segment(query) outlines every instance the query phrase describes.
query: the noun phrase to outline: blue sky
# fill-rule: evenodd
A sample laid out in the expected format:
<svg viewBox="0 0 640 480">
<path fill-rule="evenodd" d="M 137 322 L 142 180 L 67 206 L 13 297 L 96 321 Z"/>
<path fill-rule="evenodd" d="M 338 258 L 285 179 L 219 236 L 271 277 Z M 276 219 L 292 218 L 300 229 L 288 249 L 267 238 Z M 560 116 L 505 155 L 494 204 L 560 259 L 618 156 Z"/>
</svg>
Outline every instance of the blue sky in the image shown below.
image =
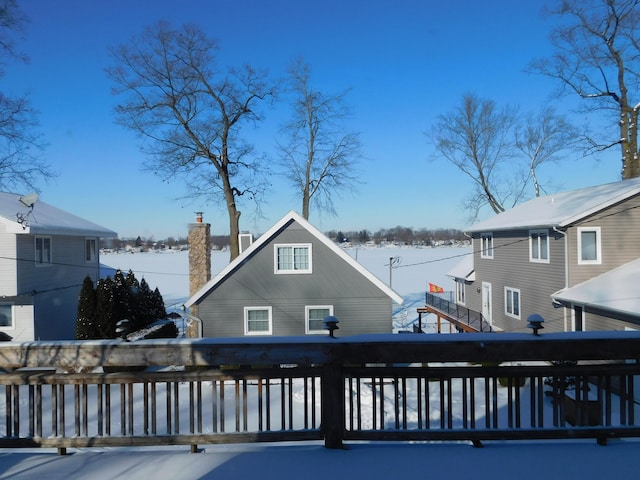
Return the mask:
<svg viewBox="0 0 640 480">
<path fill-rule="evenodd" d="M 524 73 L 524 68 L 533 59 L 550 53 L 547 37 L 551 24 L 539 14 L 545 1 L 483 0 L 377 0 L 361 1 L 237 0 L 55 0 L 21 0 L 20 6 L 30 19 L 25 40 L 20 45 L 31 58 L 30 65 L 9 65 L 2 89 L 14 93 L 29 92 L 34 107 L 39 110 L 42 131 L 49 145 L 44 156 L 61 175 L 41 188 L 42 200 L 118 232 L 121 237 L 143 236 L 150 237 L 184 236 L 197 211 L 203 211 L 214 233 L 229 233 L 225 206 L 175 200 L 186 193 L 180 180 L 167 184 L 141 169 L 143 159 L 134 134 L 114 124 L 113 107 L 117 100 L 103 69 L 110 64 L 107 47 L 122 43 L 159 19 L 168 19 L 176 26 L 189 22 L 197 23 L 220 42 L 220 64 L 233 67 L 248 63 L 281 78 L 290 59 L 300 55 L 311 65 L 313 86 L 327 94 L 352 89 L 346 99 L 354 114 L 351 130 L 360 131 L 365 159 L 359 164 L 362 181 L 355 193 L 336 198 L 337 218 L 312 212 L 310 221 L 322 230 L 380 229 L 400 225 L 416 228 L 465 227 L 465 216 L 459 205 L 471 187 L 464 175 L 442 160 L 436 160 L 424 134 L 438 115 L 451 111 L 468 91 L 497 102 L 518 104 L 524 109 L 536 109 L 548 100 L 556 84 L 549 79 Z M 546 172 L 562 190 L 619 180 L 619 152 L 613 152 L 602 162 L 574 157 Z M 264 219 L 253 219 L 251 205 L 242 206 L 241 229 L 262 233 L 291 209 L 299 211 L 301 203 L 287 184 L 274 177 L 272 191 L 263 207 Z M 284 107 L 265 111 L 266 121 L 257 129 L 246 130 L 243 136 L 274 159 L 278 125 L 287 118 Z"/>
</svg>

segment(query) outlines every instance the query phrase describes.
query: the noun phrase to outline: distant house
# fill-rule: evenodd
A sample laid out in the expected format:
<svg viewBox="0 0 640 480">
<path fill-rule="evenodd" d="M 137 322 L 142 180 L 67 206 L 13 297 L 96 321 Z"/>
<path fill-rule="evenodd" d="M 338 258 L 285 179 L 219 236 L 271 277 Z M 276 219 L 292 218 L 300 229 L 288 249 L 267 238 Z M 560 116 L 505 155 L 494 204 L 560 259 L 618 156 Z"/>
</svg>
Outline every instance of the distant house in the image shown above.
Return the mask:
<svg viewBox="0 0 640 480">
<path fill-rule="evenodd" d="M 35 195 L 22 196 L 10 193 L 0 193 L 0 331 L 12 337 L 14 341 L 74 339 L 78 300 L 83 280 L 88 275 L 96 281 L 99 277 L 100 268 L 99 255 L 99 239 L 107 237 L 115 237 L 117 233 L 37 200 Z"/>
<path fill-rule="evenodd" d="M 527 331 L 527 317 L 535 312 L 543 316 L 545 331 L 619 330 L 640 328 L 640 305 L 637 285 L 640 279 L 640 178 L 628 180 L 536 198 L 472 226 L 466 231 L 472 235 L 472 261 L 466 260 L 450 273 L 456 282 L 456 303 L 481 313 L 496 331 Z"/>
<path fill-rule="evenodd" d="M 334 316 L 339 319 L 338 334 L 342 336 L 366 333 L 390 333 L 392 329 L 392 314 L 393 302 L 401 304 L 402 298 L 298 214 L 292 211 L 287 214 L 268 231 L 262 235 L 214 278 L 209 281 L 184 304 L 189 308 L 196 306 L 204 337 L 235 337 L 261 335 L 283 336 L 313 334 L 327 335 L 324 325 L 325 316 Z"/>
</svg>

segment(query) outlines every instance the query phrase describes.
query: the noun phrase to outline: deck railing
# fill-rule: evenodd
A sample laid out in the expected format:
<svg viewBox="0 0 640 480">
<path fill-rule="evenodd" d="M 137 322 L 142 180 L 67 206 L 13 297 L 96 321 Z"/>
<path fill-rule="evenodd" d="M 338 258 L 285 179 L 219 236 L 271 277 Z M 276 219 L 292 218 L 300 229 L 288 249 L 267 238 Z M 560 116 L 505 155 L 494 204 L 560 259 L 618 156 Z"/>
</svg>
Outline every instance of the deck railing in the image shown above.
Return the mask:
<svg viewBox="0 0 640 480">
<path fill-rule="evenodd" d="M 472 330 L 479 332 L 491 332 L 492 328 L 489 322 L 483 317 L 482 313 L 468 309 L 455 303 L 451 298 L 442 297 L 437 294 L 426 292 L 425 304 L 434 308 L 442 312 L 459 323 L 467 326 Z"/>
<path fill-rule="evenodd" d="M 603 444 L 610 438 L 640 435 L 638 402 L 640 370 L 640 332 L 585 332 L 578 334 L 379 335 L 343 338 L 292 338 L 201 340 L 157 340 L 132 343 L 100 342 L 8 343 L 0 345 L 0 366 L 11 371 L 0 375 L 0 385 L 4 385 L 4 401 L 0 396 L 0 447 L 51 447 L 63 453 L 69 447 L 165 445 L 190 445 L 193 451 L 199 444 L 323 439 L 327 447 L 338 448 L 348 440 L 468 440 L 475 444 L 494 439 L 594 438 Z M 110 370 L 143 368 L 147 370 L 100 373 L 91 370 L 101 366 Z"/>
</svg>

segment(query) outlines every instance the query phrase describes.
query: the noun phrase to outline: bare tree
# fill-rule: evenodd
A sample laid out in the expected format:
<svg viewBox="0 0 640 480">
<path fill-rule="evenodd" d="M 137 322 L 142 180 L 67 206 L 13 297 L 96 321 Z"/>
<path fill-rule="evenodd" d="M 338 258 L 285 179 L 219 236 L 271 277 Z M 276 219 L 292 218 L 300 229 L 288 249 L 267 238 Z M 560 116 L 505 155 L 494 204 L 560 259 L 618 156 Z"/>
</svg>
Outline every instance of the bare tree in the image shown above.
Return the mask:
<svg viewBox="0 0 640 480">
<path fill-rule="evenodd" d="M 350 114 L 344 103 L 345 93 L 334 95 L 327 95 L 311 88 L 310 67 L 299 58 L 289 67 L 289 76 L 293 101 L 293 113 L 291 121 L 282 126 L 287 138 L 287 143 L 277 145 L 283 156 L 282 162 L 286 176 L 297 191 L 301 193 L 302 207 L 302 214 L 305 219 L 309 218 L 311 204 L 315 205 L 319 210 L 334 214 L 333 194 L 345 189 L 352 189 L 358 180 L 355 170 L 356 161 L 360 158 L 360 141 L 358 133 L 345 131 L 344 124 Z"/>
<path fill-rule="evenodd" d="M 534 192 L 536 197 L 540 195 L 543 188 L 538 177 L 538 171 L 543 164 L 560 161 L 560 154 L 576 148 L 581 138 L 577 130 L 564 116 L 556 114 L 552 108 L 546 107 L 537 114 L 530 113 L 526 115 L 521 123 L 515 129 L 515 149 L 522 154 L 527 163 L 526 169 L 527 173 L 522 183 L 522 189 L 527 188 L 529 181 L 533 183 Z"/>
<path fill-rule="evenodd" d="M 576 94 L 591 101 L 585 109 L 592 112 L 604 110 L 610 117 L 610 129 L 605 129 L 609 140 L 602 140 L 593 134 L 590 139 L 593 151 L 601 151 L 620 144 L 622 155 L 622 178 L 640 177 L 640 162 L 638 154 L 638 124 L 640 73 L 640 44 L 639 40 L 640 0 L 557 0 L 549 14 L 559 17 L 562 23 L 552 31 L 551 40 L 556 50 L 552 57 L 535 61 L 530 65 L 530 70 L 559 80 L 563 91 Z"/>
<path fill-rule="evenodd" d="M 48 180 L 55 177 L 55 173 L 41 157 L 45 144 L 39 129 L 39 123 L 35 109 L 33 108 L 27 95 L 13 97 L 0 92 L 0 188 L 11 189 L 24 186 L 30 190 L 37 190 L 36 186 L 39 180 Z M 23 35 L 27 19 L 19 9 L 15 0 L 2 0 L 0 4 L 0 77 L 4 76 L 8 60 L 16 60 L 25 63 L 29 61 L 28 56 L 17 49 L 15 40 Z"/>
<path fill-rule="evenodd" d="M 473 94 L 467 94 L 463 96 L 461 104 L 450 113 L 439 115 L 437 121 L 426 134 L 428 143 L 433 145 L 437 154 L 452 163 L 472 180 L 474 188 L 464 207 L 468 214 L 470 221 L 474 221 L 483 207 L 487 205 L 497 214 L 506 210 L 505 202 L 510 201 L 515 204 L 519 199 L 515 189 L 506 182 L 504 173 L 513 159 L 512 135 L 517 119 L 517 108 L 509 106 L 499 109 L 493 101 L 479 98 Z"/>
<path fill-rule="evenodd" d="M 142 150 L 149 156 L 144 167 L 168 181 L 182 175 L 192 196 L 202 196 L 214 201 L 224 201 L 229 220 L 231 260 L 239 254 L 238 240 L 240 211 L 237 205 L 238 198 L 245 196 L 258 203 L 266 187 L 263 162 L 253 154 L 253 148 L 241 139 L 239 135 L 242 126 L 261 120 L 256 108 L 260 102 L 274 95 L 275 89 L 268 84 L 266 74 L 257 72 L 249 66 L 224 71 L 217 64 L 218 44 L 195 25 L 186 25 L 180 29 L 173 29 L 167 22 L 158 22 L 127 43 L 111 49 L 114 66 L 107 68 L 107 73 L 115 84 L 114 93 L 125 98 L 116 108 L 116 121 L 137 133 L 142 141 Z"/>
</svg>

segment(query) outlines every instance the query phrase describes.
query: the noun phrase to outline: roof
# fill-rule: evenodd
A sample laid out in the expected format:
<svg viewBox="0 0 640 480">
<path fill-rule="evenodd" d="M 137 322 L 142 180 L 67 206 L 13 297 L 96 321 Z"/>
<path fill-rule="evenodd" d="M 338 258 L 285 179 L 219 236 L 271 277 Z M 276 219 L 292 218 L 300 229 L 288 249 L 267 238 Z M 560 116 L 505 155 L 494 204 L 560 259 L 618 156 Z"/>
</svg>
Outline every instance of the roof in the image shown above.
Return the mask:
<svg viewBox="0 0 640 480">
<path fill-rule="evenodd" d="M 287 226 L 290 222 L 295 221 L 317 239 L 356 270 L 377 287 L 385 294 L 398 304 L 403 304 L 403 298 L 349 255 L 332 241 L 301 216 L 294 211 L 290 211 L 280 220 L 230 263 L 217 275 L 207 283 L 184 304 L 187 308 L 197 303 L 202 299 L 212 290 L 229 276 L 244 262 L 245 262 L 257 252 L 271 240 L 277 236 L 283 228 Z"/>
<path fill-rule="evenodd" d="M 102 237 L 116 237 L 118 233 L 57 208 L 42 201 L 37 201 L 32 208 L 28 207 L 20 201 L 21 195 L 12 193 L 0 192 L 0 224 L 5 225 L 7 232 L 17 234 L 33 234 L 87 236 Z"/>
<path fill-rule="evenodd" d="M 637 287 L 640 283 L 640 258 L 616 268 L 572 287 L 566 288 L 552 294 L 552 299 L 562 302 L 576 304 L 608 311 L 623 315 L 640 317 L 640 294 Z"/>
<path fill-rule="evenodd" d="M 462 279 L 471 282 L 475 281 L 475 273 L 474 269 L 473 256 L 470 254 L 464 256 L 446 275 L 455 279 Z"/>
<path fill-rule="evenodd" d="M 538 197 L 488 219 L 475 224 L 465 231 L 470 232 L 509 230 L 524 228 L 551 227 L 563 228 L 570 225 L 583 218 L 636 195 L 640 194 L 640 177 L 617 182 Z"/>
</svg>

